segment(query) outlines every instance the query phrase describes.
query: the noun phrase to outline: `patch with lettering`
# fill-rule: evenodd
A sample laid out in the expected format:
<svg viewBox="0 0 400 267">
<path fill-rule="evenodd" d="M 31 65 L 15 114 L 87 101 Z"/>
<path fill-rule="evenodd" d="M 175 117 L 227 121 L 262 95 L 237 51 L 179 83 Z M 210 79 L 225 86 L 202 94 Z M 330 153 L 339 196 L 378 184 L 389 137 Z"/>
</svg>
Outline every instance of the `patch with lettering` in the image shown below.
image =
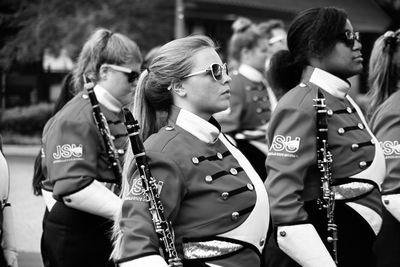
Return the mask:
<svg viewBox="0 0 400 267">
<path fill-rule="evenodd" d="M 144 186 L 143 185 L 143 180 L 140 178 L 134 178 L 128 194 L 125 198 L 125 200 L 130 200 L 142 202 L 149 202 L 149 197 L 147 192 Z M 158 181 L 156 182 L 157 194 L 160 195 L 161 193 L 162 188 L 163 184 L 163 181 Z"/>
<path fill-rule="evenodd" d="M 56 150 L 57 151 L 52 154 L 53 158 L 53 163 L 59 163 L 69 161 L 83 160 L 83 145 L 81 144 L 78 145 L 74 144 L 65 144 L 63 145 L 58 145 L 56 146 Z"/>
<path fill-rule="evenodd" d="M 399 141 L 395 140 L 396 141 L 390 141 L 389 140 L 380 142 L 380 143 L 381 146 L 386 159 L 395 158 L 400 158 L 400 146 Z"/>
<path fill-rule="evenodd" d="M 300 137 L 295 137 L 279 135 L 275 135 L 273 139 L 271 146 L 267 155 L 284 157 L 297 158 L 298 156 L 299 155 L 295 154 L 298 150 L 300 146 L 300 141 L 301 141 Z"/>
</svg>

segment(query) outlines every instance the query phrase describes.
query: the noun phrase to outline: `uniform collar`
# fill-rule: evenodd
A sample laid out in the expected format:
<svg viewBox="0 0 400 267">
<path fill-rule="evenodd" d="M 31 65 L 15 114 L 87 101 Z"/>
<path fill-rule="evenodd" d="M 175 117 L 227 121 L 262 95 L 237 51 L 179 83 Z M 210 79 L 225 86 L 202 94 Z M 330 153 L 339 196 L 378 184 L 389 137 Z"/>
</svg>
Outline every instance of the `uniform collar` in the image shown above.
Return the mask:
<svg viewBox="0 0 400 267">
<path fill-rule="evenodd" d="M 342 99 L 346 97 L 350 88 L 350 83 L 335 76 L 319 68 L 307 67 L 306 72 L 306 77 L 310 77 L 309 80 L 312 83 L 323 89 L 329 93 L 334 96 Z"/>
<path fill-rule="evenodd" d="M 122 109 L 122 104 L 114 97 L 103 87 L 99 86 L 101 85 L 97 85 L 94 87 L 94 91 L 96 95 L 98 102 L 104 106 L 109 110 L 116 113 L 120 113 Z"/>
<path fill-rule="evenodd" d="M 263 82 L 263 76 L 259 71 L 254 68 L 250 66 L 245 64 L 241 64 L 238 70 L 238 72 L 248 79 L 254 82 Z"/>
<path fill-rule="evenodd" d="M 176 125 L 177 125 L 196 137 L 202 141 L 206 143 L 211 143 L 211 144 L 216 142 L 220 133 L 220 127 L 216 120 L 212 117 L 207 121 L 192 113 L 184 109 L 180 109 L 176 121 Z M 179 109 L 178 107 L 174 107 L 175 109 Z"/>
</svg>

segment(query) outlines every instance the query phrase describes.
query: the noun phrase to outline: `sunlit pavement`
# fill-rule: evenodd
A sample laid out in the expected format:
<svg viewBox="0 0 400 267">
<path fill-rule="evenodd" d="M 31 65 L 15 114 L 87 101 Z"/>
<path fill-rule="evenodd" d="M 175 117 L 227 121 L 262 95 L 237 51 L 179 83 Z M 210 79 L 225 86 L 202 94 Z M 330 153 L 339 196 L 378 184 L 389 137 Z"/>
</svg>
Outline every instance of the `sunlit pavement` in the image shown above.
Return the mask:
<svg viewBox="0 0 400 267">
<path fill-rule="evenodd" d="M 18 261 L 20 267 L 42 267 L 40 255 L 40 239 L 42 230 L 41 226 L 45 205 L 41 197 L 37 197 L 33 195 L 31 183 L 33 174 L 33 166 L 35 157 L 39 151 L 38 145 L 33 147 L 11 146 L 3 146 L 5 156 L 9 165 L 11 182 L 10 193 L 10 202 L 12 205 L 16 235 L 17 248 L 19 252 Z"/>
</svg>

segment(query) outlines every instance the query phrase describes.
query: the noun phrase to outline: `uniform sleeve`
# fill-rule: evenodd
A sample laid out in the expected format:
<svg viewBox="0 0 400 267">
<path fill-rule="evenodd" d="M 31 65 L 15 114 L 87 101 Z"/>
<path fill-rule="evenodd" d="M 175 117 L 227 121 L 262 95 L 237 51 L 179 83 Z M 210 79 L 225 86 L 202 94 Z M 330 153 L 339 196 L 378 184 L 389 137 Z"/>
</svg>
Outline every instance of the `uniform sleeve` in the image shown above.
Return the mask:
<svg viewBox="0 0 400 267">
<path fill-rule="evenodd" d="M 231 94 L 230 99 L 230 108 L 226 110 L 216 114 L 213 116 L 217 119 L 221 126 L 223 131 L 228 133 L 234 131 L 239 130 L 241 122 L 241 118 L 245 108 L 246 102 L 246 95 L 244 89 L 244 85 L 242 81 L 237 78 L 230 84 L 231 88 L 230 93 Z"/>
<path fill-rule="evenodd" d="M 149 207 L 149 202 L 143 189 L 142 183 L 137 171 L 135 170 L 129 192 L 124 199 L 120 224 L 122 234 L 120 258 L 117 261 L 118 263 L 125 262 L 151 255 L 159 254 L 159 243 L 150 214 Z M 156 178 L 158 187 L 161 192 L 160 196 L 165 212 L 165 217 L 169 221 L 173 221 L 179 209 L 183 193 L 183 178 L 177 164 L 168 156 L 157 153 L 151 153 L 147 151 L 148 156 L 151 160 L 149 162 L 152 175 Z"/>
<path fill-rule="evenodd" d="M 44 165 L 46 166 L 48 177 L 53 184 L 54 182 L 53 191 L 54 196 L 59 199 L 62 197 L 79 191 L 90 184 L 97 176 L 97 164 L 100 147 L 100 141 L 96 128 L 87 121 L 76 119 L 78 120 L 66 120 L 59 124 L 59 126 L 55 125 L 51 130 L 47 132 L 43 146 L 45 155 L 44 160 Z"/>
<path fill-rule="evenodd" d="M 374 119 L 371 126 L 372 130 L 379 141 L 383 150 L 385 156 L 386 168 L 386 175 L 384 181 L 382 185 L 382 190 L 383 194 L 393 194 L 394 192 L 398 194 L 400 193 L 400 118 L 399 114 L 389 113 L 384 114 L 384 116 L 380 116 Z"/>
<path fill-rule="evenodd" d="M 301 199 L 307 178 L 307 172 L 310 166 L 316 163 L 316 141 L 315 137 L 316 129 L 315 120 L 310 113 L 305 110 L 288 107 L 276 111 L 270 123 L 270 127 L 268 133 L 268 137 L 270 149 L 266 161 L 266 167 L 268 175 L 265 183 L 269 196 L 272 220 L 275 225 L 300 224 L 308 220 L 308 216 L 304 208 L 304 203 Z"/>
</svg>

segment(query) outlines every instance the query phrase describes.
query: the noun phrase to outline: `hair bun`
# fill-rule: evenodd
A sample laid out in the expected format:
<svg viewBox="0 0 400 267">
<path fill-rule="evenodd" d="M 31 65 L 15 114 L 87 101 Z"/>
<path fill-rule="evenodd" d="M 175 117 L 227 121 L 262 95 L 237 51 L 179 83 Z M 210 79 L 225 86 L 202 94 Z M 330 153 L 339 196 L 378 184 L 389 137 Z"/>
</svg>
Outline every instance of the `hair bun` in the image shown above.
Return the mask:
<svg viewBox="0 0 400 267">
<path fill-rule="evenodd" d="M 244 17 L 240 17 L 234 21 L 232 25 L 232 29 L 234 33 L 240 33 L 245 31 L 252 26 L 252 21 L 249 19 Z"/>
</svg>

